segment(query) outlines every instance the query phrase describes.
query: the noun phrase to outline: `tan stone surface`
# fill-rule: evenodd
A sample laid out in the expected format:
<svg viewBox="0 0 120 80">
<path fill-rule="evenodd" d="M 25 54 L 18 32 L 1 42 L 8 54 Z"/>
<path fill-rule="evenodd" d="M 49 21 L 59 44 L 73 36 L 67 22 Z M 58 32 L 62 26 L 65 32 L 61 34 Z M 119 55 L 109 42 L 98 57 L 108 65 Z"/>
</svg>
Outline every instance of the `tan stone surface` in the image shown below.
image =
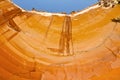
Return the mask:
<svg viewBox="0 0 120 80">
<path fill-rule="evenodd" d="M 120 80 L 120 23 L 116 23 L 111 21 L 112 18 L 120 17 L 120 5 L 116 5 L 114 8 L 104 9 L 100 7 L 91 10 L 83 14 L 80 14 L 76 16 L 61 16 L 57 15 L 49 16 L 42 15 L 26 11 L 23 11 L 12 3 L 6 0 L 0 0 L 0 80 Z"/>
</svg>

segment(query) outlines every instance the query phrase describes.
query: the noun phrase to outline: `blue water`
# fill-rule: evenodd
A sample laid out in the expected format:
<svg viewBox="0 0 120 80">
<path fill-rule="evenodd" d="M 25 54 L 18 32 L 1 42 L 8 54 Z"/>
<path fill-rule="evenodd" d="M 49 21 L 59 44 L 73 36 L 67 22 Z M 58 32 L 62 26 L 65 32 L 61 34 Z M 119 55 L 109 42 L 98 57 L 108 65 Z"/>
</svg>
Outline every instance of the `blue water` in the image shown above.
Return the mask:
<svg viewBox="0 0 120 80">
<path fill-rule="evenodd" d="M 26 10 L 32 10 L 30 9 L 35 8 L 37 10 L 45 11 L 50 12 L 63 12 L 70 13 L 72 11 L 78 11 L 88 7 L 96 3 L 98 0 L 11 0 L 18 5 Z"/>
</svg>

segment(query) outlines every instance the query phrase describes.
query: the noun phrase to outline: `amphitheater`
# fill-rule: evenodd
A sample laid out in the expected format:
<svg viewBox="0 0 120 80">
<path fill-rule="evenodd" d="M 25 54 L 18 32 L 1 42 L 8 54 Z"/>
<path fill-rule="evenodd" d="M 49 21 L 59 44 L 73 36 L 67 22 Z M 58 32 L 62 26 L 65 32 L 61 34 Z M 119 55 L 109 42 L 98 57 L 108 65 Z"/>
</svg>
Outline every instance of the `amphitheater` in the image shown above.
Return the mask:
<svg viewBox="0 0 120 80">
<path fill-rule="evenodd" d="M 9 0 L 0 0 L 0 80 L 120 80 L 120 5 L 116 4 L 114 7 L 104 8 L 97 4 L 95 4 L 83 10 L 78 12 L 74 12 L 70 14 L 58 13 L 39 12 L 34 10 L 30 11 L 27 11 L 21 8 Z"/>
</svg>

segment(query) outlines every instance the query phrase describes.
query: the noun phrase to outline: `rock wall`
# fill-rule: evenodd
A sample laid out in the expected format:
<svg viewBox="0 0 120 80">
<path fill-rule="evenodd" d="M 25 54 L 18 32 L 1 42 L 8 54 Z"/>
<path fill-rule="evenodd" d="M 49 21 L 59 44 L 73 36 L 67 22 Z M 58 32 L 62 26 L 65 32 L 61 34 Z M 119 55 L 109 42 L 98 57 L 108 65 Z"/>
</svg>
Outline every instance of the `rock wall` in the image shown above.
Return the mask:
<svg viewBox="0 0 120 80">
<path fill-rule="evenodd" d="M 29 11 L 25 11 L 20 8 L 14 4 L 7 0 L 0 0 L 0 80 L 120 80 L 120 26 L 120 22 L 112 22 L 112 19 L 120 16 L 120 5 L 116 5 L 114 8 L 104 9 L 100 7 L 94 8 L 94 9 L 90 7 L 88 11 L 78 15 L 75 15 L 80 12 L 69 15 L 63 14 L 42 15 L 40 11 L 35 13 Z"/>
</svg>

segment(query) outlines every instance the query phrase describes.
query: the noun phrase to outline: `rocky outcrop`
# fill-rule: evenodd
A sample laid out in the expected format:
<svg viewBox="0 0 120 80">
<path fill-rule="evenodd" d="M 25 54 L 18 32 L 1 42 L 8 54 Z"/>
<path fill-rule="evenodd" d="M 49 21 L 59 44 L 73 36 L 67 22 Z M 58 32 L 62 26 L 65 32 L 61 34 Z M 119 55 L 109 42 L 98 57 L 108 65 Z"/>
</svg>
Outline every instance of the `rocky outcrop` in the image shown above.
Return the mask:
<svg viewBox="0 0 120 80">
<path fill-rule="evenodd" d="M 101 5 L 101 6 L 106 8 L 107 7 L 113 7 L 120 2 L 119 0 L 99 0 L 99 5 Z"/>
<path fill-rule="evenodd" d="M 117 5 L 112 8 L 104 9 L 98 5 L 94 5 L 80 12 L 78 12 L 69 15 L 65 14 L 53 13 L 42 12 L 30 11 L 26 11 L 20 8 L 11 2 L 7 0 L 0 0 L 0 80 L 120 80 L 120 75 L 119 77 L 120 71 L 120 25 L 118 17 L 120 17 L 120 5 Z"/>
</svg>

